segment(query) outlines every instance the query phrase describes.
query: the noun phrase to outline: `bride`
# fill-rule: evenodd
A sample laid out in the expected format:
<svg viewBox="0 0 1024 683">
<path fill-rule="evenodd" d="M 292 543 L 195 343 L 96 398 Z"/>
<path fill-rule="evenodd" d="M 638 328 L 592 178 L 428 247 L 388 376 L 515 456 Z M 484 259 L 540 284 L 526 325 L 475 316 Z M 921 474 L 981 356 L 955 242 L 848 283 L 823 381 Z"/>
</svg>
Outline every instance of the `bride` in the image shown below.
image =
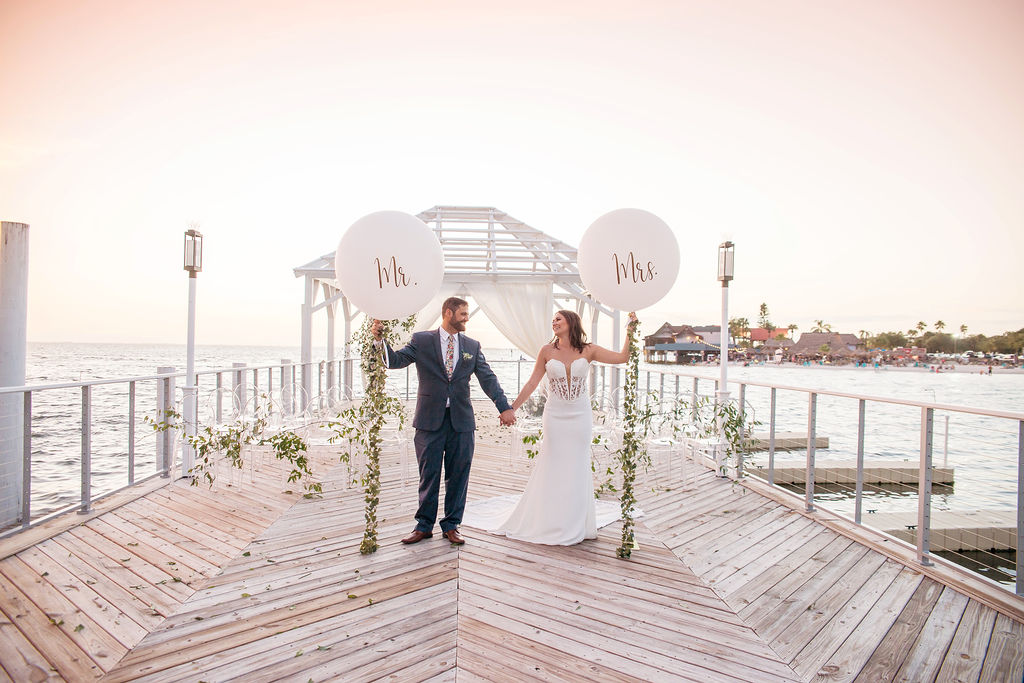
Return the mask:
<svg viewBox="0 0 1024 683">
<path fill-rule="evenodd" d="M 587 388 L 590 362 L 617 364 L 627 362 L 629 354 L 629 335 L 619 353 L 587 342 L 580 317 L 573 311 L 559 310 L 552 319 L 553 341 L 540 349 L 533 373 L 511 406 L 515 411 L 523 405 L 546 375 L 549 383 L 549 393 L 542 420 L 542 439 L 534 467 L 521 497 L 508 496 L 472 503 L 467 507 L 463 523 L 514 539 L 550 545 L 571 545 L 597 536 L 598 520 L 590 458 L 592 439 L 592 416 L 590 398 Z M 618 504 L 607 503 L 609 510 L 602 515 L 604 525 L 618 519 Z M 635 314 L 630 313 L 628 329 L 638 324 Z"/>
</svg>

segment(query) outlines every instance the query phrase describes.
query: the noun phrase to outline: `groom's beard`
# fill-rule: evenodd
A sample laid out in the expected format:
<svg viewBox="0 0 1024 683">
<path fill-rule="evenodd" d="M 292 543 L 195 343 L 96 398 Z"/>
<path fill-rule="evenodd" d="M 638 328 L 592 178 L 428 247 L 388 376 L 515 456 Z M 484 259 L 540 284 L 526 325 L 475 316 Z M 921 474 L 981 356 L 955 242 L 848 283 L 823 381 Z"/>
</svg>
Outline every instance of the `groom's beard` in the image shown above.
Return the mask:
<svg viewBox="0 0 1024 683">
<path fill-rule="evenodd" d="M 464 332 L 466 327 L 465 323 L 463 322 L 452 320 L 450 325 L 458 332 Z"/>
</svg>

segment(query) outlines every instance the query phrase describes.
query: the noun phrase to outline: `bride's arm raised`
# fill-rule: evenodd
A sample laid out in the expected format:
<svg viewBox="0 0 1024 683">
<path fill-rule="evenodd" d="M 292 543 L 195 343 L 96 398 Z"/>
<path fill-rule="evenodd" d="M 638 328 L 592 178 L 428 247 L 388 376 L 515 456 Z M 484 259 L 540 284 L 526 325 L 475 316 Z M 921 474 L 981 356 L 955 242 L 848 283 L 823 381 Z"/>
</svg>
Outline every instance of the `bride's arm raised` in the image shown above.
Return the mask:
<svg viewBox="0 0 1024 683">
<path fill-rule="evenodd" d="M 627 333 L 624 340 L 622 350 L 618 353 L 595 344 L 591 344 L 586 347 L 588 360 L 608 364 L 618 364 L 625 363 L 629 358 L 629 330 L 635 327 L 638 323 L 635 313 L 630 312 L 627 327 Z"/>
<path fill-rule="evenodd" d="M 538 352 L 534 370 L 530 377 L 511 406 L 513 411 L 518 410 L 530 397 L 537 387 L 544 375 L 546 363 L 548 346 L 544 346 Z"/>
</svg>

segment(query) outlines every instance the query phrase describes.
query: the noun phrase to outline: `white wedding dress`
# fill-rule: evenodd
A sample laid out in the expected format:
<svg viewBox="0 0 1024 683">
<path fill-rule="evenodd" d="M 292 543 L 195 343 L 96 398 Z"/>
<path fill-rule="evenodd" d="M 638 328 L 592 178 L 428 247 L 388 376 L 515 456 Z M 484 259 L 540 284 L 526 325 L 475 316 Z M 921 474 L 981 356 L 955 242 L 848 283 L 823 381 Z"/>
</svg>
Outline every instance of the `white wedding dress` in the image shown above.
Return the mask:
<svg viewBox="0 0 1024 683">
<path fill-rule="evenodd" d="M 548 360 L 545 369 L 550 388 L 542 420 L 543 436 L 531 475 L 521 496 L 505 496 L 467 503 L 462 524 L 518 540 L 550 545 L 569 545 L 597 537 L 597 529 L 621 518 L 617 502 L 595 500 L 591 465 L 591 451 L 593 419 L 587 385 L 589 362 L 584 358 L 577 358 L 568 365 L 555 359 Z"/>
</svg>

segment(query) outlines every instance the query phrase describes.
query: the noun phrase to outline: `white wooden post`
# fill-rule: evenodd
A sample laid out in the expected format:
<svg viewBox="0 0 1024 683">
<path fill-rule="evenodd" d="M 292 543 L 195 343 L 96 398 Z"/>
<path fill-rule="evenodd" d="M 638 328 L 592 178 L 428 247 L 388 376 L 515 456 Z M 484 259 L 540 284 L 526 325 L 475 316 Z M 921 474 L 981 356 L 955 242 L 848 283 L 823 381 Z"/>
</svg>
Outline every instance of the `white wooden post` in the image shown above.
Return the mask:
<svg viewBox="0 0 1024 683">
<path fill-rule="evenodd" d="M 164 422 L 171 427 L 158 434 L 156 445 L 156 465 L 158 471 L 162 471 L 164 477 L 168 477 L 173 467 L 174 439 L 174 427 L 176 422 L 173 416 L 167 413 L 175 407 L 175 382 L 173 377 L 158 380 L 156 396 L 157 412 L 157 423 Z M 175 372 L 175 366 L 162 366 L 157 368 L 157 374 L 171 374 Z"/>
<path fill-rule="evenodd" d="M 343 372 L 341 397 L 350 399 L 354 396 L 353 381 L 353 363 L 350 359 L 351 349 L 351 324 L 354 317 L 351 311 L 351 305 L 348 299 L 344 297 L 342 299 L 342 308 L 344 323 Z"/>
<path fill-rule="evenodd" d="M 232 367 L 237 369 L 232 374 L 232 388 L 234 395 L 234 400 L 237 406 L 237 410 L 232 417 L 234 419 L 245 414 L 245 410 L 248 398 L 246 391 L 246 374 L 244 370 L 247 364 L 239 362 L 233 362 Z"/>
<path fill-rule="evenodd" d="M 616 309 L 613 315 L 612 344 L 611 348 L 614 350 L 620 350 L 622 344 L 620 324 L 621 318 L 621 312 Z M 621 397 L 618 394 L 617 389 L 621 386 L 618 366 L 610 366 L 611 373 L 610 392 L 610 396 L 616 396 L 616 402 L 620 401 Z M 618 411 L 617 404 L 616 411 Z"/>
<path fill-rule="evenodd" d="M 334 302 L 327 305 L 327 359 L 326 368 L 327 394 L 330 396 L 337 385 L 337 379 L 334 372 L 335 348 L 335 328 L 337 304 Z M 311 397 L 307 397 L 308 402 Z"/>
<path fill-rule="evenodd" d="M 301 366 L 301 384 L 304 395 L 309 397 L 311 388 L 312 337 L 312 312 L 316 290 L 315 281 L 311 275 L 306 275 L 304 279 L 304 302 L 301 308 L 301 356 L 300 360 Z"/>
<path fill-rule="evenodd" d="M 0 227 L 0 386 L 23 386 L 25 382 L 25 365 L 27 322 L 27 300 L 29 256 L 29 228 L 27 224 L 3 221 Z M 24 395 L 20 393 L 0 395 L 0 527 L 19 522 L 22 511 L 23 481 Z"/>
</svg>

